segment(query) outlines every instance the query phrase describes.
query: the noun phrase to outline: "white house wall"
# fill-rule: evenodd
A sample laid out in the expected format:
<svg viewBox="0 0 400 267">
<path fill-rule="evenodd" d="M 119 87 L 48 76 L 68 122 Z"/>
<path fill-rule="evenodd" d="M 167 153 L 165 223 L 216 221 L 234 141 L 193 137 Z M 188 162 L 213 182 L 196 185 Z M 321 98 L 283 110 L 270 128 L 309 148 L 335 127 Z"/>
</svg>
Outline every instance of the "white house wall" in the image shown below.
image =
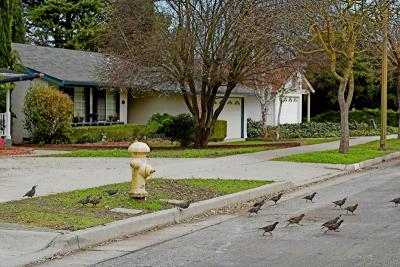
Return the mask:
<svg viewBox="0 0 400 267">
<path fill-rule="evenodd" d="M 285 101 L 282 104 L 281 116 L 280 121 L 281 124 L 288 124 L 301 123 L 302 119 L 302 95 L 299 93 L 294 93 L 292 94 L 288 94 L 284 97 Z M 275 121 L 274 125 L 276 125 L 278 120 L 279 103 L 279 99 L 277 98 L 276 97 L 275 107 L 277 111 L 275 115 Z"/>
<path fill-rule="evenodd" d="M 250 118 L 255 121 L 259 121 L 262 119 L 261 110 L 261 105 L 256 96 L 248 96 L 246 100 L 247 100 L 246 105 L 247 116 L 244 117 L 247 118 L 245 119 Z M 270 106 L 267 117 L 267 124 L 270 125 L 275 125 L 275 110 L 274 101 Z"/>
</svg>

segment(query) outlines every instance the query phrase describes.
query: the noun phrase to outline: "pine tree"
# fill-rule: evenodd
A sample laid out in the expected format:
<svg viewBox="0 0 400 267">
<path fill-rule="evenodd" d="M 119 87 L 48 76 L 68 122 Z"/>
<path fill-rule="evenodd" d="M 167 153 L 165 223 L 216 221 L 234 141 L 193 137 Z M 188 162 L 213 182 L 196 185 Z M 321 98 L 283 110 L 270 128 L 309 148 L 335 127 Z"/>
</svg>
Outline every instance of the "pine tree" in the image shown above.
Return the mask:
<svg viewBox="0 0 400 267">
<path fill-rule="evenodd" d="M 12 29 L 12 13 L 10 12 L 11 8 L 11 0 L 1 0 L 0 3 L 0 68 L 10 68 L 12 64 L 12 52 L 11 47 L 12 33 L 11 35 Z"/>
</svg>

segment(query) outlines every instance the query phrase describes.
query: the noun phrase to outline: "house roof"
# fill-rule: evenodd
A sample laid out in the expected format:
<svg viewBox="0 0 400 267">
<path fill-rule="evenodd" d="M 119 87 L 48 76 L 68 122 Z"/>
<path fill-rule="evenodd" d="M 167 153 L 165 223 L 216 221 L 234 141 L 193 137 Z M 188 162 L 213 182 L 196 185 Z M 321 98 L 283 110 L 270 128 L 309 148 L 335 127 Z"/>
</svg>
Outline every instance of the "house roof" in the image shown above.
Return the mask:
<svg viewBox="0 0 400 267">
<path fill-rule="evenodd" d="M 46 74 L 44 78 L 53 82 L 59 85 L 72 85 L 77 84 L 86 85 L 97 85 L 101 83 L 96 73 L 97 68 L 103 61 L 106 57 L 102 54 L 98 53 L 81 51 L 66 49 L 47 47 L 25 44 L 12 43 L 12 48 L 18 52 L 22 64 L 27 68 L 27 72 L 38 72 Z"/>
</svg>

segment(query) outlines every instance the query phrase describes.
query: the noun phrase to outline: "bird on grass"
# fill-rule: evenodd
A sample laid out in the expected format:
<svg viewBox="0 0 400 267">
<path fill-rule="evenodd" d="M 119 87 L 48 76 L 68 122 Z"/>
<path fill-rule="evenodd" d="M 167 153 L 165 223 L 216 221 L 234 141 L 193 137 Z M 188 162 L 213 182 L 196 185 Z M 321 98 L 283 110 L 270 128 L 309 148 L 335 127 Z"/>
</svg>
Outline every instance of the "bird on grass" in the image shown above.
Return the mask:
<svg viewBox="0 0 400 267">
<path fill-rule="evenodd" d="M 395 205 L 396 208 L 400 203 L 400 197 L 396 198 L 388 202 L 393 202 Z"/>
<path fill-rule="evenodd" d="M 274 222 L 276 223 L 259 228 L 260 229 L 264 230 L 263 234 L 262 234 L 264 237 L 265 233 L 269 233 L 272 237 L 272 232 L 276 227 L 276 225 L 280 222 Z"/>
<path fill-rule="evenodd" d="M 345 210 L 347 211 L 346 213 L 347 215 L 350 211 L 354 216 L 354 211 L 357 209 L 358 205 L 358 203 L 356 204 L 355 205 L 346 207 Z"/>
<path fill-rule="evenodd" d="M 272 200 L 276 205 L 277 203 L 281 198 L 283 194 L 284 193 L 279 193 L 278 195 L 271 198 L 270 200 Z"/>
<path fill-rule="evenodd" d="M 339 216 L 335 218 L 328 221 L 321 225 L 321 229 L 325 228 L 324 227 L 326 228 L 328 224 L 329 225 L 333 224 L 337 223 L 337 222 L 341 217 L 341 215 L 339 215 Z"/>
<path fill-rule="evenodd" d="M 112 196 L 118 193 L 118 190 L 114 189 L 110 189 L 112 190 L 106 190 L 106 191 L 110 197 L 111 196 Z"/>
<path fill-rule="evenodd" d="M 253 207 L 260 206 L 262 207 L 264 205 L 266 198 L 263 198 L 263 199 L 259 201 L 254 203 L 253 206 Z"/>
<path fill-rule="evenodd" d="M 323 233 L 327 233 L 329 231 L 335 231 L 335 232 L 339 231 L 338 229 L 343 222 L 343 220 L 338 221 L 337 223 L 327 224 L 325 227 L 328 229 Z"/>
<path fill-rule="evenodd" d="M 91 203 L 91 198 L 90 200 L 91 195 L 88 195 L 88 196 L 78 202 L 81 204 L 84 206 L 85 206 L 90 203 Z"/>
<path fill-rule="evenodd" d="M 101 201 L 102 197 L 101 196 L 96 198 L 90 199 L 90 200 L 89 204 L 90 203 L 94 206 L 92 207 L 96 207 L 98 203 L 99 204 Z"/>
<path fill-rule="evenodd" d="M 285 227 L 289 226 L 291 224 L 296 224 L 301 225 L 300 222 L 303 218 L 304 218 L 305 214 L 301 214 L 301 215 L 294 217 L 293 217 L 288 220 L 288 223 Z"/>
<path fill-rule="evenodd" d="M 261 208 L 263 206 L 260 205 L 256 206 L 254 208 L 254 206 L 248 210 L 249 214 L 250 217 L 252 213 L 258 214 L 258 212 Z"/>
<path fill-rule="evenodd" d="M 26 193 L 23 197 L 28 197 L 32 198 L 35 194 L 36 193 L 36 189 L 37 185 L 35 185 L 31 188 L 32 189 L 27 192 Z"/>
<path fill-rule="evenodd" d="M 175 205 L 179 211 L 183 211 L 181 210 L 186 209 L 190 206 L 191 202 L 192 201 L 185 201 L 187 202 L 177 203 Z"/>
<path fill-rule="evenodd" d="M 335 207 L 338 206 L 339 206 L 341 210 L 342 208 L 342 207 L 345 203 L 346 202 L 346 198 L 343 198 L 343 199 L 331 202 L 336 205 L 335 206 Z"/>
<path fill-rule="evenodd" d="M 309 201 L 313 202 L 314 197 L 316 196 L 317 192 L 312 193 L 314 194 L 308 195 L 302 198 L 306 200 L 306 202 Z"/>
</svg>

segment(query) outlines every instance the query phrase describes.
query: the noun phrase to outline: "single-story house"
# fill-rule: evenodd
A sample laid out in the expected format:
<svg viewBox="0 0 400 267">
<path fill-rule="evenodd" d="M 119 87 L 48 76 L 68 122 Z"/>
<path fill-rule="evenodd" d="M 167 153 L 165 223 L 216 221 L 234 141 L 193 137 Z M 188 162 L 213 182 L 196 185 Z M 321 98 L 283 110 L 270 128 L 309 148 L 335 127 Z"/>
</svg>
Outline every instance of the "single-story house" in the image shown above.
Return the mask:
<svg viewBox="0 0 400 267">
<path fill-rule="evenodd" d="M 36 84 L 41 84 L 55 87 L 69 95 L 74 102 L 74 115 L 75 119 L 90 123 L 116 120 L 120 123 L 133 123 L 142 124 L 147 122 L 154 113 L 167 113 L 175 115 L 181 113 L 189 113 L 182 96 L 176 89 L 165 89 L 165 93 L 158 95 L 153 94 L 137 96 L 133 95 L 126 90 L 108 90 L 101 87 L 102 82 L 99 78 L 99 65 L 104 63 L 105 56 L 99 53 L 88 52 L 15 43 L 11 46 L 19 55 L 26 74 L 41 73 L 41 77 L 28 81 L 23 81 L 16 83 L 11 95 L 11 110 L 17 116 L 13 120 L 11 132 L 14 143 L 20 143 L 28 136 L 24 126 L 24 117 L 23 108 L 25 94 L 30 87 Z M 261 116 L 260 104 L 256 98 L 252 89 L 239 84 L 233 91 L 219 118 L 227 121 L 227 139 L 239 139 L 247 137 L 247 117 L 256 120 L 260 120 Z M 303 93 L 309 96 L 312 89 L 311 85 L 305 88 L 301 86 L 287 95 L 282 107 L 281 123 L 298 123 L 302 121 L 302 111 Z M 300 71 L 300 77 L 293 71 L 273 89 L 275 94 L 283 86 L 291 86 L 304 83 L 293 82 L 293 79 L 306 79 Z M 276 107 L 271 110 L 271 116 L 275 118 L 277 114 Z M 269 120 L 273 125 L 276 121 Z"/>
</svg>

